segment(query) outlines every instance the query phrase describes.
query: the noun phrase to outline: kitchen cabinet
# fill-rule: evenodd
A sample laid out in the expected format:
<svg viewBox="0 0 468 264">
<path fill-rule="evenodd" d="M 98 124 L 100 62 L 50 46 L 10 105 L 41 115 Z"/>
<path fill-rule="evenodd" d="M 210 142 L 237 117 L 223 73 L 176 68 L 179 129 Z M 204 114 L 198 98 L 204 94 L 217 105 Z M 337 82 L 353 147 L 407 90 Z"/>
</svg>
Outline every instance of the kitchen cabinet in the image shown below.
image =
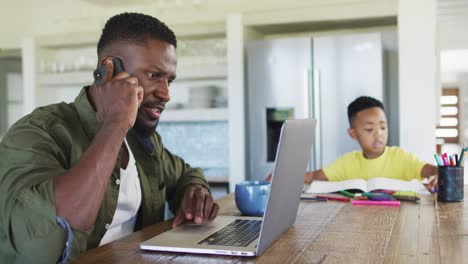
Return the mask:
<svg viewBox="0 0 468 264">
<path fill-rule="evenodd" d="M 177 78 L 171 86 L 171 95 L 172 99 L 167 105 L 167 109 L 164 114 L 163 120 L 168 122 L 173 121 L 214 121 L 227 120 L 227 70 L 225 38 L 218 37 L 205 39 L 179 39 Z M 71 102 L 82 87 L 93 82 L 92 73 L 97 64 L 96 43 L 92 42 L 59 44 L 39 39 L 36 51 L 36 101 L 39 106 L 63 101 Z"/>
</svg>

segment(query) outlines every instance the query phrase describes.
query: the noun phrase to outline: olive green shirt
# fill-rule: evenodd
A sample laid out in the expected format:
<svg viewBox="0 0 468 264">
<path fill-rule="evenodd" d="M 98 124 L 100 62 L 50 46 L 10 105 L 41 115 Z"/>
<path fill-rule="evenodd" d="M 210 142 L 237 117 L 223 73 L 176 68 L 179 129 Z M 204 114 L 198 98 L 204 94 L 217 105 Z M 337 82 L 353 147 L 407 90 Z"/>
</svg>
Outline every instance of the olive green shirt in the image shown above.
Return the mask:
<svg viewBox="0 0 468 264">
<path fill-rule="evenodd" d="M 0 144 L 0 263 L 55 263 L 60 259 L 67 240 L 67 230 L 57 224 L 53 185 L 53 179 L 64 174 L 77 163 L 84 152 L 88 149 L 100 127 L 95 112 L 88 99 L 85 86 L 72 104 L 61 103 L 38 108 L 13 125 Z M 142 199 L 135 228 L 137 230 L 160 221 L 164 220 L 165 203 L 166 199 L 174 213 L 184 187 L 190 184 L 200 184 L 209 187 L 200 169 L 191 168 L 184 160 L 172 154 L 163 147 L 159 134 L 155 132 L 147 140 L 138 138 L 132 130 L 125 136 L 135 159 L 141 185 Z M 98 246 L 106 231 L 105 224 L 111 223 L 116 209 L 120 185 L 116 181 L 120 175 L 119 159 L 117 160 L 93 228 L 85 232 L 73 229 L 73 238 L 71 248 L 71 257 L 75 258 L 84 251 Z"/>
</svg>

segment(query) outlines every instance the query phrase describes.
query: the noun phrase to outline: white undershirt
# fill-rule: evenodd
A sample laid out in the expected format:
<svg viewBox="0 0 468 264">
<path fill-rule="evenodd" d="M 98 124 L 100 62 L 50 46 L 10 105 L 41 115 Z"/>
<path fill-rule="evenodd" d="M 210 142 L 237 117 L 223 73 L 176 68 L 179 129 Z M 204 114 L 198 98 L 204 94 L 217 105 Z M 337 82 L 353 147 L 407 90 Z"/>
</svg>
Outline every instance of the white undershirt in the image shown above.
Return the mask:
<svg viewBox="0 0 468 264">
<path fill-rule="evenodd" d="M 106 228 L 107 230 L 99 244 L 100 246 L 128 235 L 133 232 L 142 197 L 140 183 L 134 157 L 131 150 L 128 145 L 127 141 L 125 139 L 125 144 L 128 150 L 129 156 L 128 164 L 126 169 L 120 169 L 120 180 L 116 180 L 116 184 L 120 184 L 119 192 L 116 210 L 111 224 L 106 224 Z"/>
</svg>

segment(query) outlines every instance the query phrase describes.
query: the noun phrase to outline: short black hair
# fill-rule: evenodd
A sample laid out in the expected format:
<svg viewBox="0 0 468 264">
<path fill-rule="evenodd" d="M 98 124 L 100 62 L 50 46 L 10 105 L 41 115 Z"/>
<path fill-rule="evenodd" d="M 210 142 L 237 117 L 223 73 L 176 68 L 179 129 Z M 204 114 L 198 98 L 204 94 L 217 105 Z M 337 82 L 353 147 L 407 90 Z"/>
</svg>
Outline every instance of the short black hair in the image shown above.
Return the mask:
<svg viewBox="0 0 468 264">
<path fill-rule="evenodd" d="M 113 42 L 120 42 L 136 44 L 143 44 L 150 39 L 160 40 L 168 43 L 172 45 L 176 48 L 177 46 L 177 41 L 174 32 L 166 25 L 155 17 L 139 13 L 132 13 L 124 12 L 126 13 L 119 14 L 112 17 L 107 21 L 102 31 L 97 47 L 98 57 L 103 50 Z"/>
<path fill-rule="evenodd" d="M 384 106 L 383 106 L 382 102 L 372 97 L 366 96 L 360 96 L 348 105 L 347 113 L 350 126 L 352 126 L 352 121 L 353 119 L 357 114 L 359 112 L 369 108 L 378 107 L 384 110 Z"/>
</svg>

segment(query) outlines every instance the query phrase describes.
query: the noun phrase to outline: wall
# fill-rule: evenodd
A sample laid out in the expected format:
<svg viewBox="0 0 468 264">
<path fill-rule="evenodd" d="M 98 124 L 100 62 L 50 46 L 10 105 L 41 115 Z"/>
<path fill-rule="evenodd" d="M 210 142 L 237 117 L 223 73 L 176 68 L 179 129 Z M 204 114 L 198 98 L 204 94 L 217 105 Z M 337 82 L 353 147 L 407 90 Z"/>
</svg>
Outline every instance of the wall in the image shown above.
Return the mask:
<svg viewBox="0 0 468 264">
<path fill-rule="evenodd" d="M 240 0 L 235 1 L 221 0 L 200 0 L 198 5 L 194 5 L 192 1 L 185 0 L 179 1 L 117 1 L 132 3 L 143 3 L 138 5 L 119 5 L 112 1 L 102 1 L 106 5 L 99 5 L 91 4 L 92 0 L 85 1 L 73 0 L 43 0 L 39 1 L 27 0 L 18 0 L 16 1 L 3 1 L 0 11 L 0 32 L 9 38 L 0 38 L 0 48 L 20 47 L 24 36 L 32 36 L 78 32 L 99 32 L 107 18 L 117 13 L 128 11 L 144 12 L 156 16 L 175 28 L 176 34 L 184 33 L 193 34 L 197 31 L 210 30 L 224 30 L 223 26 L 229 14 L 237 13 L 243 15 L 245 25 L 251 25 L 289 23 L 303 21 L 321 21 L 360 18 L 392 16 L 396 15 L 397 9 L 397 0 L 292 0 L 288 1 L 274 0 L 262 1 Z"/>
<path fill-rule="evenodd" d="M 203 169 L 207 177 L 212 178 L 216 178 L 227 177 L 229 173 L 229 157 L 228 126 L 227 122 L 167 122 L 161 121 L 157 128 L 162 138 L 164 146 L 168 149 L 173 151 L 173 153 L 181 157 L 193 167 L 199 167 Z"/>
<path fill-rule="evenodd" d="M 438 99 L 437 95 L 439 87 L 436 85 L 438 76 L 437 67 L 436 67 L 438 52 L 436 45 L 436 0 L 403 0 L 399 2 L 398 23 L 399 55 L 399 74 L 400 78 L 399 85 L 399 90 L 400 136 L 400 146 L 415 154 L 422 159 L 432 163 L 434 153 L 436 144 L 435 140 L 436 108 L 438 104 Z"/>
</svg>

